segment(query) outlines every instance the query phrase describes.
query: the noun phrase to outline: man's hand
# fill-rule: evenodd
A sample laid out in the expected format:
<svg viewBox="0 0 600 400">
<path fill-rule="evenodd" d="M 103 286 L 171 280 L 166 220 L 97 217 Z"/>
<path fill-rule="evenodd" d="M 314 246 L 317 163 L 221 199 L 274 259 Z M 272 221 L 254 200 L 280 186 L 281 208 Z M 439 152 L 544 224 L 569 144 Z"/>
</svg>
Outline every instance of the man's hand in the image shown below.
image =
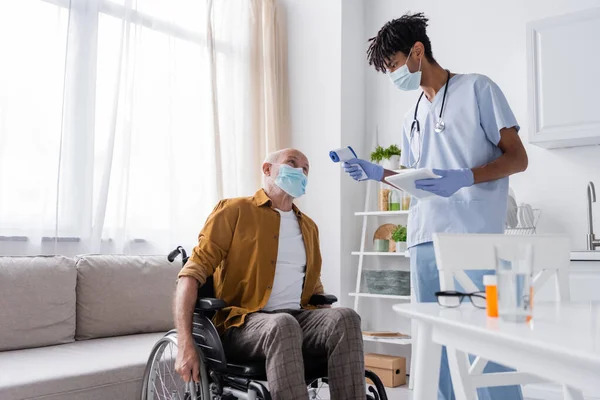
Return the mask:
<svg viewBox="0 0 600 400">
<path fill-rule="evenodd" d="M 474 177 L 471 169 L 465 168 L 466 169 L 448 170 L 443 170 L 433 169 L 432 172 L 441 178 L 425 179 L 415 181 L 415 187 L 435 194 L 444 197 L 449 197 L 462 188 L 471 186 L 474 182 Z"/>
<path fill-rule="evenodd" d="M 195 346 L 192 341 L 185 341 L 179 342 L 177 355 L 175 365 L 175 370 L 187 384 L 192 378 L 194 382 L 200 382 L 199 372 L 200 374 L 200 361 Z"/>
</svg>

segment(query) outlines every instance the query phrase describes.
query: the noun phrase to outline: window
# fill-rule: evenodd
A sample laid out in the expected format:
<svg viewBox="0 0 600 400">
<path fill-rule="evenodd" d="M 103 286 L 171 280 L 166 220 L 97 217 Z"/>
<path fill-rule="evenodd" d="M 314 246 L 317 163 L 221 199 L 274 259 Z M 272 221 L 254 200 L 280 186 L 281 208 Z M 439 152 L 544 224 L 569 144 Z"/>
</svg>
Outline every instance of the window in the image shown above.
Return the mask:
<svg viewBox="0 0 600 400">
<path fill-rule="evenodd" d="M 219 198 L 253 194 L 260 182 L 260 163 L 267 153 L 278 148 L 278 134 L 287 129 L 281 125 L 282 63 L 274 0 L 255 1 L 243 0 L 4 0 L 0 1 L 0 171 L 0 254 L 60 253 L 68 255 L 87 252 L 165 253 L 174 245 L 193 246 L 203 223 Z"/>
<path fill-rule="evenodd" d="M 68 237 L 130 241 L 141 238 L 161 240 L 174 229 L 174 220 L 197 217 L 193 228 L 178 230 L 189 239 L 195 238 L 201 222 L 216 200 L 214 178 L 208 178 L 200 185 L 190 185 L 190 179 L 202 179 L 201 171 L 214 171 L 214 142 L 210 132 L 210 77 L 206 46 L 206 4 L 197 0 L 11 0 L 0 4 L 0 47 L 4 56 L 0 68 L 0 236 L 26 236 L 36 243 L 43 237 Z M 218 51 L 223 52 L 227 47 L 220 45 Z"/>
<path fill-rule="evenodd" d="M 3 56 L 0 65 L 0 183 L 0 235 L 26 235 L 27 228 L 42 224 L 51 228 L 54 211 L 49 200 L 57 197 L 56 173 L 58 168 L 58 151 L 60 147 L 62 102 L 63 96 L 65 49 L 67 34 L 68 10 L 42 1 L 25 1 L 3 2 L 0 6 L 0 47 Z"/>
</svg>

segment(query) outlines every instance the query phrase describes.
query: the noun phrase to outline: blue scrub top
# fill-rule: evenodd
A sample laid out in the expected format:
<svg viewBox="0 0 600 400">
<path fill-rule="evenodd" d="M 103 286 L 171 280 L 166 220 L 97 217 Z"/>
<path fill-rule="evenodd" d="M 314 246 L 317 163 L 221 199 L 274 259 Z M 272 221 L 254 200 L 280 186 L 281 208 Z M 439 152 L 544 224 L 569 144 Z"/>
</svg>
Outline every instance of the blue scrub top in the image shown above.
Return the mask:
<svg viewBox="0 0 600 400">
<path fill-rule="evenodd" d="M 440 134 L 433 130 L 438 120 L 444 92 L 444 87 L 438 92 L 431 103 L 424 95 L 419 104 L 417 117 L 421 128 L 421 138 L 415 130 L 411 147 L 410 136 L 415 106 L 406 114 L 403 125 L 401 164 L 408 168 L 419 158 L 420 144 L 422 140 L 422 151 L 420 160 L 414 168 L 447 169 L 474 168 L 487 164 L 501 156 L 502 152 L 498 147 L 501 129 L 514 127 L 520 129 L 504 95 L 498 86 L 486 76 L 477 74 L 457 74 L 450 79 L 443 114 L 445 128 Z M 448 199 L 436 196 L 421 200 L 412 197 L 408 223 L 408 234 L 407 241 L 409 247 L 432 241 L 432 234 L 439 232 L 462 233 L 504 233 L 508 191 L 508 177 L 499 180 L 478 184 L 461 189 Z"/>
</svg>

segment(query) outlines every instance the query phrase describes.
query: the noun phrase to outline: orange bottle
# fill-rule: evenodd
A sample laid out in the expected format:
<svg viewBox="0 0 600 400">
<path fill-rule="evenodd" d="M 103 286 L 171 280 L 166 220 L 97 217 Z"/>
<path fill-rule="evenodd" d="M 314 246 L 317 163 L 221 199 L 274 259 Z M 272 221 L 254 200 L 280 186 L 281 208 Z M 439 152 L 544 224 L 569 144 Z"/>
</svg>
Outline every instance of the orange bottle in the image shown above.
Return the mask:
<svg viewBox="0 0 600 400">
<path fill-rule="evenodd" d="M 530 309 L 532 313 L 533 305 L 534 289 L 533 285 L 531 285 L 530 290 Z M 532 318 L 532 316 L 531 315 L 526 318 L 526 322 L 530 322 Z"/>
<path fill-rule="evenodd" d="M 497 277 L 494 275 L 485 275 L 483 278 L 483 282 L 485 287 L 486 299 L 486 311 L 488 317 L 498 317 L 498 307 L 497 284 Z"/>
</svg>

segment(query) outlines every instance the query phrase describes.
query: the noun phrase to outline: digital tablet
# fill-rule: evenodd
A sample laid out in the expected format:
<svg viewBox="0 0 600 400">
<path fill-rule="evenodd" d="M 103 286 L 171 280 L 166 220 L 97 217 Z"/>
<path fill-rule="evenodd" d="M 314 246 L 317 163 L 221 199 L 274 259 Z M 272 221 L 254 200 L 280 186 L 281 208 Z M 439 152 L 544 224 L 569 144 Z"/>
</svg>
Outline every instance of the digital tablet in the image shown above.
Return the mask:
<svg viewBox="0 0 600 400">
<path fill-rule="evenodd" d="M 422 179 L 436 179 L 440 177 L 434 174 L 431 170 L 424 168 L 421 169 L 410 169 L 404 170 L 395 175 L 386 177 L 385 180 L 394 186 L 408 193 L 412 196 L 421 199 L 436 196 L 434 193 L 415 188 L 415 181 Z"/>
</svg>

